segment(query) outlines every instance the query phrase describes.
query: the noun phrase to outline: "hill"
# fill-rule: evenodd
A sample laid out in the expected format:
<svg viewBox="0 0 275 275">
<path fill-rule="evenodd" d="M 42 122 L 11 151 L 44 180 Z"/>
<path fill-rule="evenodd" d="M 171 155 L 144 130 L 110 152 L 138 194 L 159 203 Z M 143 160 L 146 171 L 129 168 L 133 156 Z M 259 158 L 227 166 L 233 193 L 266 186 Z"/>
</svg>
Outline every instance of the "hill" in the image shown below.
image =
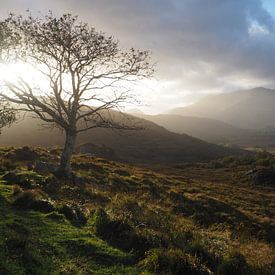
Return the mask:
<svg viewBox="0 0 275 275">
<path fill-rule="evenodd" d="M 237 145 L 241 147 L 251 147 L 255 146 L 266 147 L 274 147 L 274 140 L 275 136 L 274 131 L 262 130 L 244 129 L 236 127 L 224 122 L 214 119 L 200 117 L 196 117 L 176 115 L 169 114 L 151 115 L 140 115 L 142 114 L 136 116 L 138 116 L 153 122 L 161 126 L 165 127 L 169 131 L 181 134 L 185 133 L 186 134 L 205 141 L 213 143 L 222 144 L 233 144 Z"/>
<path fill-rule="evenodd" d="M 0 274 L 132 274 L 171 274 L 175 275 L 190 274 L 274 274 L 273 256 L 274 250 L 274 196 L 272 186 L 253 186 L 247 172 L 264 162 L 269 165 L 275 160 L 269 155 L 246 158 L 227 158 L 206 164 L 183 165 L 168 169 L 164 167 L 158 172 L 103 159 L 79 155 L 73 157 L 73 166 L 76 176 L 72 181 L 58 179 L 47 170 L 30 169 L 29 154 L 19 156 L 20 148 L 1 148 L 0 153 L 0 218 Z M 42 160 L 55 164 L 59 151 L 38 148 L 30 150 L 37 161 Z"/>
<path fill-rule="evenodd" d="M 274 127 L 275 107 L 275 90 L 263 88 L 254 88 L 256 89 L 238 91 L 226 94 L 212 95 L 206 97 L 194 104 L 183 108 L 177 108 L 171 111 L 171 114 L 176 114 L 186 116 L 204 117 L 207 118 L 216 119 L 240 128 L 249 129 L 261 129 L 267 127 Z"/>
<path fill-rule="evenodd" d="M 91 143 L 96 146 L 108 148 L 112 151 L 112 156 L 120 160 L 137 163 L 173 163 L 187 161 L 203 161 L 233 154 L 243 154 L 244 152 L 240 150 L 231 149 L 211 144 L 184 134 L 178 134 L 170 132 L 164 128 L 146 120 L 137 118 L 131 116 L 131 123 L 142 128 L 142 130 L 136 131 L 128 131 L 122 132 L 109 129 L 96 129 L 83 133 L 78 137 L 77 144 L 78 149 L 87 153 L 94 153 L 94 150 L 90 151 L 89 148 L 94 148 Z M 40 121 L 27 116 L 11 127 L 4 130 L 0 137 L 0 143 L 3 145 L 10 145 L 21 146 L 25 145 L 40 146 L 51 146 L 63 144 L 63 135 L 55 129 L 49 130 L 43 130 L 39 124 Z M 119 115 L 119 119 L 123 119 Z"/>
</svg>

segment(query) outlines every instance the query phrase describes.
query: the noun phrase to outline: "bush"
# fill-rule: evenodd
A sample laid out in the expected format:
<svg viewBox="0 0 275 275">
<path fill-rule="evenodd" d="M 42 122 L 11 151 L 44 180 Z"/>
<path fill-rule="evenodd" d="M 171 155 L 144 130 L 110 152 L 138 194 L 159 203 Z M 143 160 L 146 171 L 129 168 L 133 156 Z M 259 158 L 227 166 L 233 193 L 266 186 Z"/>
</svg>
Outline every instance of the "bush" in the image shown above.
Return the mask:
<svg viewBox="0 0 275 275">
<path fill-rule="evenodd" d="M 14 157 L 16 160 L 29 161 L 35 161 L 39 157 L 37 153 L 33 150 L 27 146 L 23 146 L 25 147 L 19 148 L 14 150 Z"/>
<path fill-rule="evenodd" d="M 185 274 L 192 275 L 209 274 L 206 268 L 199 263 L 197 259 L 179 249 L 150 249 L 146 254 L 146 258 L 140 262 L 140 266 L 147 269 L 155 274 L 161 274 L 180 275 Z"/>
<path fill-rule="evenodd" d="M 135 252 L 136 256 L 140 257 L 144 255 L 145 251 L 155 245 L 156 241 L 148 235 L 144 236 L 142 234 L 138 234 L 129 224 L 124 221 L 120 220 L 110 220 L 106 212 L 102 209 L 98 209 L 94 214 L 94 220 L 95 232 L 98 236 L 107 241 L 114 246 L 128 252 L 133 251 Z"/>
<path fill-rule="evenodd" d="M 14 185 L 13 188 L 13 196 L 15 196 L 15 197 L 19 195 L 20 193 L 24 192 L 22 188 L 18 185 Z"/>
<path fill-rule="evenodd" d="M 87 222 L 87 218 L 85 214 L 80 208 L 80 207 L 76 205 L 72 206 L 66 205 L 62 205 L 58 210 L 59 213 L 64 215 L 68 221 L 69 220 L 72 224 L 77 225 L 85 225 Z"/>
<path fill-rule="evenodd" d="M 104 210 L 100 208 L 96 210 L 93 217 L 94 221 L 95 232 L 98 236 L 103 237 L 103 238 L 107 236 L 109 231 L 109 224 L 110 222 L 108 216 Z"/>
<path fill-rule="evenodd" d="M 15 199 L 13 202 L 13 206 L 14 206 L 19 209 L 29 209 L 32 203 L 36 200 L 38 194 L 32 191 L 26 191 L 19 193 L 19 194 Z"/>
<path fill-rule="evenodd" d="M 54 205 L 49 201 L 40 197 L 42 195 L 37 192 L 32 191 L 28 190 L 28 191 L 19 192 L 17 196 L 15 198 L 13 202 L 13 206 L 18 209 L 22 209 L 25 210 L 29 209 L 45 213 L 47 213 L 51 212 L 55 210 Z"/>
<path fill-rule="evenodd" d="M 33 210 L 45 213 L 49 213 L 54 211 L 55 210 L 54 206 L 50 201 L 46 200 L 35 200 L 31 203 L 30 208 Z"/>
<path fill-rule="evenodd" d="M 245 257 L 240 253 L 236 251 L 230 253 L 227 257 L 226 256 L 218 267 L 217 272 L 218 275 L 237 275 L 235 274 L 243 275 L 248 274 L 248 266 Z"/>
<path fill-rule="evenodd" d="M 9 172 L 5 174 L 2 178 L 4 180 L 9 184 L 19 183 L 21 180 L 21 179 L 16 173 L 12 172 Z"/>
<path fill-rule="evenodd" d="M 8 171 L 16 169 L 16 165 L 17 166 L 15 162 L 16 161 L 14 161 L 7 159 L 2 159 L 0 165 L 0 170 L 3 171 Z"/>
</svg>

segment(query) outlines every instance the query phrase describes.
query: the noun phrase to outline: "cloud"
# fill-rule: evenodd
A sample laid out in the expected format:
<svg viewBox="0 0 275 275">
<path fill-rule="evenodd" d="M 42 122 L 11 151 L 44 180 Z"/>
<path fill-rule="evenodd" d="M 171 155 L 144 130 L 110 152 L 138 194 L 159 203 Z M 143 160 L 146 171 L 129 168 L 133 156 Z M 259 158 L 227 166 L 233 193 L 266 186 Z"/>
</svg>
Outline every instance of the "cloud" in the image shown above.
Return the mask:
<svg viewBox="0 0 275 275">
<path fill-rule="evenodd" d="M 258 0 L 141 0 L 70 0 L 18 1 L 1 1 L 1 5 L 7 9 L 19 11 L 28 8 L 35 11 L 39 10 L 43 12 L 51 8 L 55 14 L 70 12 L 79 15 L 81 19 L 85 20 L 99 29 L 113 35 L 118 38 L 123 46 L 128 47 L 133 46 L 138 48 L 149 49 L 153 51 L 153 58 L 158 62 L 156 78 L 161 83 L 175 83 L 167 90 L 162 88 L 154 92 L 159 95 L 154 97 L 152 104 L 156 106 L 162 106 L 159 110 L 168 109 L 175 103 L 176 99 L 183 100 L 192 93 L 196 94 L 220 92 L 238 88 L 246 88 L 260 85 L 271 87 L 275 87 L 275 31 L 274 17 L 263 7 L 262 1 Z M 161 84 L 160 83 L 160 87 L 167 87 Z"/>
</svg>

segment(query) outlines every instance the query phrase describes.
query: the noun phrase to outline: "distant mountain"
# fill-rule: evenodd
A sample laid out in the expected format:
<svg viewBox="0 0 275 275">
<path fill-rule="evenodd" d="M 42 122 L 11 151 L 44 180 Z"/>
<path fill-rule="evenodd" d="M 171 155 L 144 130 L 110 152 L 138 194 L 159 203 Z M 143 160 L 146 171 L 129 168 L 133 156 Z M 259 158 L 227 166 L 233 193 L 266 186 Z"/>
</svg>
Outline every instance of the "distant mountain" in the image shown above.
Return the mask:
<svg viewBox="0 0 275 275">
<path fill-rule="evenodd" d="M 207 96 L 196 103 L 187 107 L 177 108 L 171 111 L 170 114 L 174 114 L 186 116 L 201 117 L 219 120 L 237 127 L 248 129 L 261 129 L 266 127 L 275 126 L 275 90 L 263 88 L 259 87 L 254 89 L 223 94 Z"/>
<path fill-rule="evenodd" d="M 206 118 L 186 116 L 165 114 L 159 115 L 138 115 L 138 116 L 153 122 L 159 125 L 164 127 L 168 130 L 177 133 L 182 134 L 184 133 L 197 138 L 210 142 L 220 144 L 234 144 L 245 147 L 254 146 L 273 146 L 275 142 L 275 133 L 270 131 L 265 131 L 245 129 L 239 128 L 231 125 L 224 122 L 212 119 Z"/>
<path fill-rule="evenodd" d="M 198 139 L 182 134 L 178 134 L 170 132 L 166 129 L 144 119 L 132 117 L 133 122 L 144 129 L 137 131 L 128 131 L 120 132 L 109 129 L 94 129 L 90 131 L 82 133 L 78 138 L 77 142 L 78 146 L 87 144 L 87 146 L 82 147 L 82 151 L 88 148 L 96 148 L 93 146 L 103 146 L 110 149 L 112 155 L 121 160 L 137 163 L 166 163 L 190 161 L 203 161 L 234 154 L 242 154 L 245 152 L 237 149 L 232 149 L 208 143 Z M 43 130 L 39 125 L 39 120 L 29 117 L 25 117 L 25 119 L 17 123 L 10 128 L 5 128 L 0 137 L 0 145 L 12 145 L 21 146 L 25 145 L 40 146 L 63 145 L 63 135 L 55 129 L 51 130 Z M 93 150 L 89 153 L 94 153 Z"/>
<path fill-rule="evenodd" d="M 128 110 L 126 113 L 134 115 L 137 114 L 142 114 L 143 116 L 144 112 L 137 108 L 133 108 L 133 109 Z"/>
</svg>

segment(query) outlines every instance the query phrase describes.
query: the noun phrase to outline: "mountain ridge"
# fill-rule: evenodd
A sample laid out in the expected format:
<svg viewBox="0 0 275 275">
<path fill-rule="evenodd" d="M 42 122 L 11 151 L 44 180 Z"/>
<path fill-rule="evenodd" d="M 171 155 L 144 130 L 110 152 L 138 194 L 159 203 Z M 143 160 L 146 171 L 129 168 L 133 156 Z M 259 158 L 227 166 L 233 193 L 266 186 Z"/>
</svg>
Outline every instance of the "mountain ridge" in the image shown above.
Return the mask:
<svg viewBox="0 0 275 275">
<path fill-rule="evenodd" d="M 193 104 L 186 107 L 175 108 L 168 113 L 171 114 L 175 114 L 185 116 L 203 117 L 207 118 L 216 119 L 240 128 L 249 129 L 258 129 L 274 125 L 275 109 L 275 90 L 260 87 L 248 90 L 241 90 L 229 93 L 214 95 L 210 95 Z"/>
<path fill-rule="evenodd" d="M 208 160 L 235 154 L 243 154 L 244 151 L 236 149 L 227 148 L 206 142 L 189 136 L 184 134 L 178 134 L 170 132 L 163 127 L 147 120 L 130 116 L 137 122 L 140 123 L 143 129 L 139 131 L 117 131 L 109 129 L 105 129 L 101 128 L 82 133 L 78 136 L 77 145 L 92 143 L 98 146 L 104 145 L 106 147 L 110 148 L 119 159 L 129 162 L 138 163 L 172 163 L 188 161 L 201 161 Z M 39 130 L 39 120 L 26 116 L 24 119 L 11 127 L 4 130 L 0 137 L 0 144 L 5 145 L 21 146 L 25 145 L 36 146 L 41 146 L 45 147 L 58 145 L 59 146 L 63 144 L 63 135 L 55 129 L 47 132 Z M 20 139 L 17 138 L 20 134 Z"/>
</svg>

